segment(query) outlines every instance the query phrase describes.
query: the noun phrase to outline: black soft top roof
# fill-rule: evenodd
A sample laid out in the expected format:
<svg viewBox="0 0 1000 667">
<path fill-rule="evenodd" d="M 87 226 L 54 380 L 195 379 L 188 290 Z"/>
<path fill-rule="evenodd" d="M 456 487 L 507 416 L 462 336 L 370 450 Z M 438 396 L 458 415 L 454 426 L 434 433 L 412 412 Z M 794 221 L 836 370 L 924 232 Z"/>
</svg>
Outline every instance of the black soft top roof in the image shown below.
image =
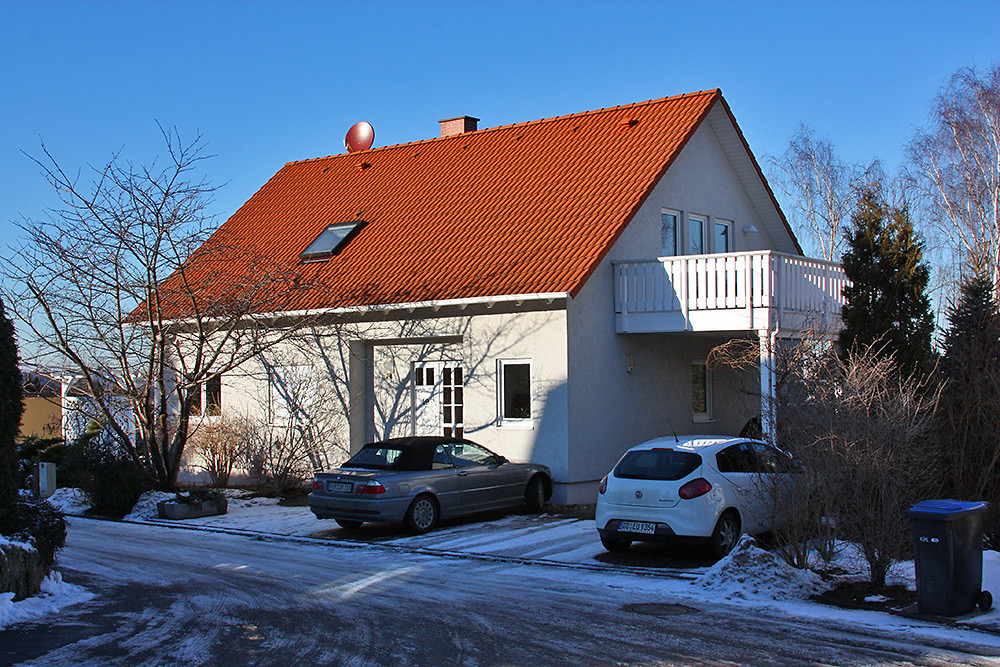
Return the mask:
<svg viewBox="0 0 1000 667">
<path fill-rule="evenodd" d="M 406 470 L 432 470 L 435 450 L 439 445 L 458 442 L 476 444 L 471 441 L 460 438 L 452 438 L 440 436 L 413 436 L 415 437 L 394 438 L 365 444 L 362 449 L 395 449 L 401 452 L 389 469 Z M 362 453 L 358 451 L 343 467 L 351 467 L 349 464 Z"/>
</svg>

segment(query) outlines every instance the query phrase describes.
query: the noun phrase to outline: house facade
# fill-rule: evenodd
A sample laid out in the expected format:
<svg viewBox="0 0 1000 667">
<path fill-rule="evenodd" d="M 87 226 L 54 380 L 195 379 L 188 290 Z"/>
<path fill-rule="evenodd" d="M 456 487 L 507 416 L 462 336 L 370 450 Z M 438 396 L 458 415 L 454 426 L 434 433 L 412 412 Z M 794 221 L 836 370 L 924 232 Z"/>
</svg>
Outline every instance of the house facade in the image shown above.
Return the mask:
<svg viewBox="0 0 1000 667">
<path fill-rule="evenodd" d="M 720 91 L 711 91 L 479 131 L 471 118 L 443 121 L 441 138 L 288 164 L 216 233 L 228 243 L 247 247 L 292 271 L 306 288 L 279 317 L 311 319 L 305 335 L 220 378 L 221 408 L 276 421 L 298 414 L 322 414 L 334 424 L 316 444 L 333 463 L 372 439 L 424 433 L 471 438 L 512 460 L 544 463 L 554 471 L 556 504 L 593 502 L 598 482 L 628 447 L 663 434 L 736 434 L 757 418 L 770 425 L 771 353 L 779 338 L 837 325 L 844 279 L 840 267 L 804 257 Z M 759 345 L 761 370 L 739 371 L 708 364 L 712 349 L 737 337 Z"/>
</svg>

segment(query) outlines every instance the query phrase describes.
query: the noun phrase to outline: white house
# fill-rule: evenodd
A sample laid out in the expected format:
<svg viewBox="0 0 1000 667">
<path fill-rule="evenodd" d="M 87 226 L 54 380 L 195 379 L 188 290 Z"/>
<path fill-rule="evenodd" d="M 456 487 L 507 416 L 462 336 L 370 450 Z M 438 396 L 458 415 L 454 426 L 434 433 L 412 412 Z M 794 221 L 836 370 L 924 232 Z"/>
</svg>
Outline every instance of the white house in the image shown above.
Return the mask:
<svg viewBox="0 0 1000 667">
<path fill-rule="evenodd" d="M 334 439 L 351 451 L 370 440 L 409 434 L 465 435 L 513 460 L 534 460 L 550 466 L 555 476 L 554 503 L 593 502 L 598 482 L 626 448 L 663 433 L 737 433 L 762 411 L 758 390 L 771 391 L 768 357 L 774 337 L 793 336 L 806 327 L 837 325 L 844 277 L 838 266 L 804 257 L 720 91 L 715 90 L 479 131 L 470 116 L 442 121 L 440 138 L 287 164 L 220 228 L 214 239 L 246 249 L 291 272 L 305 288 L 290 297 L 281 318 L 317 318 L 316 336 L 253 367 L 221 377 L 221 408 L 281 414 L 283 377 L 294 374 L 315 392 L 340 405 L 343 419 Z M 705 366 L 712 348 L 736 337 L 759 340 L 763 371 L 749 376 Z"/>
</svg>

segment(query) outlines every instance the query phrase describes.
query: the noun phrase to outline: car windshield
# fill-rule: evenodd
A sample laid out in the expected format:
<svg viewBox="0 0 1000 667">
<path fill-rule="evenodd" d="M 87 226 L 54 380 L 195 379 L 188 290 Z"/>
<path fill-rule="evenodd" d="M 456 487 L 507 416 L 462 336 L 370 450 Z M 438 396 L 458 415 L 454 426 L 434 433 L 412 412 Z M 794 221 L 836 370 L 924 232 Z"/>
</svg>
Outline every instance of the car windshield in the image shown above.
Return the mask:
<svg viewBox="0 0 1000 667">
<path fill-rule="evenodd" d="M 665 449 L 654 449 L 628 452 L 618 464 L 614 471 L 614 475 L 619 478 L 673 481 L 679 480 L 689 475 L 701 465 L 702 460 L 699 454 Z"/>
<path fill-rule="evenodd" d="M 427 457 L 412 449 L 395 448 L 376 445 L 369 445 L 362 449 L 340 467 L 345 468 L 363 468 L 385 470 L 405 470 L 409 471 L 429 469 Z"/>
</svg>

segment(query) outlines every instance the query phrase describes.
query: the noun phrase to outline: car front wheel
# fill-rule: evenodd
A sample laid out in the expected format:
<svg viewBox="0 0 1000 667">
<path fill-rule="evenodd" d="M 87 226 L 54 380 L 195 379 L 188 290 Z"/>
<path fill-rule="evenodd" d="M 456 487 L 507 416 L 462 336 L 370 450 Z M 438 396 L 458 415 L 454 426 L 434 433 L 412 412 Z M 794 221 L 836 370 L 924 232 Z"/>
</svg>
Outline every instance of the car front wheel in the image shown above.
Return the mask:
<svg viewBox="0 0 1000 667">
<path fill-rule="evenodd" d="M 404 521 L 404 525 L 409 532 L 416 534 L 422 534 L 431 530 L 437 525 L 439 518 L 439 511 L 435 500 L 429 495 L 420 495 L 411 504 L 406 514 Z"/>
<path fill-rule="evenodd" d="M 728 554 L 735 546 L 739 538 L 740 532 L 740 523 L 738 517 L 730 511 L 723 514 L 720 518 L 709 541 L 709 545 L 713 555 L 718 558 L 722 558 Z"/>
</svg>

